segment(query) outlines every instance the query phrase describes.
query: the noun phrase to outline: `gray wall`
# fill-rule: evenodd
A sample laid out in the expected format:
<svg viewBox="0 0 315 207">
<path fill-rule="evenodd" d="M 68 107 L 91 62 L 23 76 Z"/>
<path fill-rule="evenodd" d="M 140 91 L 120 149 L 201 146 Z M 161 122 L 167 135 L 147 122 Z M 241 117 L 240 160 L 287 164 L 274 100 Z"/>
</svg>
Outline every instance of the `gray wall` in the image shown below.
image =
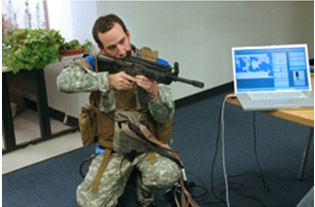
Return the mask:
<svg viewBox="0 0 315 207">
<path fill-rule="evenodd" d="M 232 81 L 232 74 L 231 47 L 236 46 L 248 46 L 281 44 L 308 43 L 310 59 L 314 57 L 314 5 L 312 1 L 304 2 L 269 2 L 248 2 L 215 2 L 211 1 L 189 2 L 171 2 L 167 1 L 161 2 L 135 2 L 131 1 L 123 2 L 99 1 L 71 1 L 71 26 L 73 37 L 82 41 L 87 38 L 94 42 L 91 34 L 91 30 L 96 17 L 112 13 L 119 15 L 125 22 L 131 34 L 131 42 L 139 48 L 146 46 L 159 51 L 159 56 L 172 64 L 178 60 L 180 68 L 180 76 L 205 82 L 205 88 L 201 90 L 185 84 L 175 82 L 172 86 L 175 99 L 179 99 Z M 87 94 L 64 95 L 57 91 L 55 86 L 47 86 L 49 102 L 49 106 L 78 117 L 81 106 L 87 102 Z M 50 79 L 51 85 L 56 83 L 50 78 L 57 76 L 49 73 L 58 73 L 61 69 L 59 64 L 58 69 L 46 71 L 46 77 Z M 69 108 L 64 104 L 67 98 L 72 103 Z"/>
</svg>

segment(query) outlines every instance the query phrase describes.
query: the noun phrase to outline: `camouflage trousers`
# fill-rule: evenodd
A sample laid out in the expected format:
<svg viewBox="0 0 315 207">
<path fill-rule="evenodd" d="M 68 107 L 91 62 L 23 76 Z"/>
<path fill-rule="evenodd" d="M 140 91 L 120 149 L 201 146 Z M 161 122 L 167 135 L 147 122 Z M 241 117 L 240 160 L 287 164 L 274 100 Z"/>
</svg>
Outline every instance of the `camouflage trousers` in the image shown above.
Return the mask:
<svg viewBox="0 0 315 207">
<path fill-rule="evenodd" d="M 146 153 L 142 153 L 137 155 L 134 160 L 130 161 L 127 159 L 125 155 L 118 153 L 112 153 L 110 159 L 110 160 L 100 182 L 97 193 L 91 193 L 91 187 L 94 179 L 103 158 L 102 154 L 97 156 L 92 162 L 90 166 L 87 174 L 83 182 L 77 187 L 77 201 L 80 207 L 113 207 L 117 206 L 119 197 L 124 193 L 127 181 L 133 169 L 136 168 L 140 173 L 137 178 L 140 182 L 140 186 L 144 189 L 149 189 L 152 194 L 159 195 L 164 194 L 167 190 L 172 188 L 180 178 L 180 168 L 177 163 L 168 158 L 157 153 L 154 153 L 158 161 L 153 164 L 152 165 Z"/>
</svg>

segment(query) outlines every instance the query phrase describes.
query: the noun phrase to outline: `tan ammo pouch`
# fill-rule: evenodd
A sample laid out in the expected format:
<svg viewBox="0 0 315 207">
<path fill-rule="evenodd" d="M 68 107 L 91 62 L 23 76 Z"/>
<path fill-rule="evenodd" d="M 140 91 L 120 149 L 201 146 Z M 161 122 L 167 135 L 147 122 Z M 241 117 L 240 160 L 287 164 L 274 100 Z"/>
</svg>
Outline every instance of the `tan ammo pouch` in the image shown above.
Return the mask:
<svg viewBox="0 0 315 207">
<path fill-rule="evenodd" d="M 142 122 L 146 120 L 146 117 L 144 117 L 143 113 L 136 111 L 116 111 L 114 115 L 114 131 L 115 131 L 113 139 L 113 148 L 115 152 L 126 154 L 132 152 L 138 152 L 138 153 L 150 151 L 147 142 L 145 142 L 130 136 L 123 131 L 122 127 L 122 123 L 131 123 L 137 125 Z"/>
<path fill-rule="evenodd" d="M 97 132 L 97 124 L 95 111 L 87 104 L 85 104 L 81 109 L 81 111 L 78 122 L 79 122 L 79 125 L 82 143 L 86 147 L 91 145 L 94 144 L 95 137 Z"/>
<path fill-rule="evenodd" d="M 90 103 L 91 105 L 85 104 L 82 108 L 81 106 L 81 111 L 78 122 L 81 136 L 82 144 L 86 147 L 90 146 L 90 145 L 94 144 L 96 136 L 97 136 L 97 118 L 95 109 L 93 105 L 98 105 L 100 96 L 99 92 L 91 92 L 89 98 Z M 98 72 L 98 68 L 96 64 L 96 66 L 95 71 Z M 93 57 L 97 58 L 97 54 Z"/>
</svg>

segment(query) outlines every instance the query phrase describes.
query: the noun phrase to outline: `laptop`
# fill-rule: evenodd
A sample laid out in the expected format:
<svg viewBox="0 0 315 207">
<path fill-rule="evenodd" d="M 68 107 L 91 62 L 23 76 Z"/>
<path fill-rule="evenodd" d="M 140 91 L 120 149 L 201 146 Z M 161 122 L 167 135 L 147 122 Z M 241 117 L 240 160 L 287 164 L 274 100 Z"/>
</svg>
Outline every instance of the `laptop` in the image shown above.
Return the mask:
<svg viewBox="0 0 315 207">
<path fill-rule="evenodd" d="M 262 110 L 274 110 L 282 108 L 314 108 L 314 93 L 312 90 L 308 60 L 308 49 L 306 44 L 295 44 L 293 45 L 261 46 L 253 47 L 236 47 L 232 48 L 232 55 L 234 78 L 234 86 L 235 94 L 239 101 L 242 107 L 245 111 Z"/>
</svg>

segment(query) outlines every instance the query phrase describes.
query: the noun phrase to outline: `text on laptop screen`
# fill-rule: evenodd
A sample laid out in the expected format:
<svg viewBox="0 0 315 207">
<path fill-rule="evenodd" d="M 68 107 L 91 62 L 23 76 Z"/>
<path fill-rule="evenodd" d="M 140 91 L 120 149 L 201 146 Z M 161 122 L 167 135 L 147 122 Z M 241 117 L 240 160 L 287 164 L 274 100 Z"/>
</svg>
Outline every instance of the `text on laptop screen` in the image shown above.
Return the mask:
<svg viewBox="0 0 315 207">
<path fill-rule="evenodd" d="M 307 67 L 308 62 L 305 49 L 304 47 L 292 48 L 269 48 L 234 50 L 236 83 L 238 92 L 244 92 L 266 90 L 298 90 L 309 89 Z"/>
</svg>

